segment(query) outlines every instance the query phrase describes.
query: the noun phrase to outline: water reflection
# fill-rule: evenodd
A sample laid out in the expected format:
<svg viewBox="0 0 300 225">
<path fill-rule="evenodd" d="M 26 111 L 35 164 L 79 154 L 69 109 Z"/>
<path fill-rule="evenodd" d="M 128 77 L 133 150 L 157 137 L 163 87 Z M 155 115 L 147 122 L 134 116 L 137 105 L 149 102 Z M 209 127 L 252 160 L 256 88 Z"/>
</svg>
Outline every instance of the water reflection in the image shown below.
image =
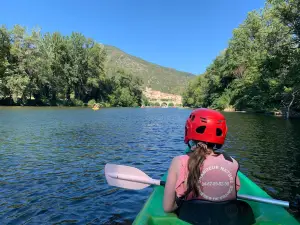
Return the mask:
<svg viewBox="0 0 300 225">
<path fill-rule="evenodd" d="M 294 187 L 299 187 L 300 181 L 299 171 L 300 141 L 297 137 L 300 133 L 300 120 L 289 121 L 279 118 L 260 115 L 243 114 L 237 115 L 228 114 L 227 117 L 229 121 L 230 139 L 230 143 L 229 150 L 235 153 L 241 165 L 241 170 L 244 172 L 261 187 L 274 197 L 288 200 L 294 196 L 298 190 Z"/>
<path fill-rule="evenodd" d="M 171 160 L 175 155 L 182 154 L 184 148 L 183 137 L 184 123 L 191 110 L 167 109 L 102 109 L 98 111 L 83 108 L 0 108 L 0 224 L 60 224 L 65 223 L 88 224 L 131 224 L 152 190 L 150 187 L 140 191 L 130 191 L 108 186 L 103 175 L 104 165 L 109 162 L 113 163 L 131 165 L 143 170 L 153 178 L 159 178 L 167 169 Z M 229 127 L 228 139 L 224 148 L 240 162 L 242 171 L 271 195 L 278 198 L 287 199 L 299 192 L 300 176 L 299 162 L 300 158 L 300 126 L 299 121 L 286 121 L 278 118 L 247 114 L 231 113 L 226 113 Z"/>
</svg>

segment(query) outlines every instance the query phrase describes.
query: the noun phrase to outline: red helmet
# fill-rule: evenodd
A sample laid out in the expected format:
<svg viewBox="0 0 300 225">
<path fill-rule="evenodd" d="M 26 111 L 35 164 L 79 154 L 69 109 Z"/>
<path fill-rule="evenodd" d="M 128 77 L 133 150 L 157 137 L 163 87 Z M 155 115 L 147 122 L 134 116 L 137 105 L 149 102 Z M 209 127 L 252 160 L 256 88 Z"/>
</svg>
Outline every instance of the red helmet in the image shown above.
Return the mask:
<svg viewBox="0 0 300 225">
<path fill-rule="evenodd" d="M 185 129 L 185 136 L 184 141 L 186 144 L 191 140 L 201 141 L 220 145 L 224 144 L 227 132 L 227 128 L 226 121 L 225 117 L 219 112 L 214 110 L 204 108 L 200 108 L 193 111 L 192 112 L 186 122 Z"/>
</svg>

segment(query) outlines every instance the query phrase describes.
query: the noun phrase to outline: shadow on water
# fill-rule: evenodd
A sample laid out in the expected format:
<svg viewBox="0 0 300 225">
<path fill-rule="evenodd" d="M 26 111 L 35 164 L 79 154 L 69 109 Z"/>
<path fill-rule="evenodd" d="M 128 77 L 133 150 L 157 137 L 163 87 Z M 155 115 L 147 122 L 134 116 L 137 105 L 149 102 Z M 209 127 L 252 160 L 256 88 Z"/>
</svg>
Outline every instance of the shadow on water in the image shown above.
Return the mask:
<svg viewBox="0 0 300 225">
<path fill-rule="evenodd" d="M 104 165 L 109 162 L 134 166 L 144 171 L 154 178 L 160 178 L 167 169 L 172 158 L 176 155 L 182 154 L 185 147 L 183 143 L 183 133 L 185 121 L 191 110 L 167 109 L 133 109 L 129 108 L 92 110 L 84 108 L 14 108 L 6 107 L 0 109 L 0 224 L 131 224 L 153 189 L 152 188 L 136 191 L 125 190 L 108 186 L 103 173 Z M 232 113 L 226 113 L 229 129 L 228 139 L 224 148 L 240 162 L 242 171 L 272 196 L 287 200 L 299 192 L 300 176 L 300 121 L 288 121 L 278 118 L 259 115 Z"/>
</svg>

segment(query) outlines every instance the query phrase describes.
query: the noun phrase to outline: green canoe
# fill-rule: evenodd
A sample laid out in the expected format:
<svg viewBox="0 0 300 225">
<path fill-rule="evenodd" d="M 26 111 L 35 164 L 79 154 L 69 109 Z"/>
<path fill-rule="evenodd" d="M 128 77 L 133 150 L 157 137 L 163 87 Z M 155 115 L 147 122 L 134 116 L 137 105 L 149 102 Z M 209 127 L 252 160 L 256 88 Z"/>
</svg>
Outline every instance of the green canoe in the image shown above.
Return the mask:
<svg viewBox="0 0 300 225">
<path fill-rule="evenodd" d="M 173 213 L 165 213 L 163 209 L 163 203 L 162 205 L 164 191 L 164 187 L 156 186 L 153 191 L 151 195 L 134 221 L 133 224 L 138 225 L 175 225 L 182 225 L 187 223 L 177 218 L 177 216 Z M 289 225 L 300 225 L 300 223 L 282 207 L 269 204 L 247 201 L 252 208 L 256 221 L 256 225 L 276 225 L 280 224 Z M 241 183 L 241 189 L 239 190 L 239 194 L 246 194 L 260 197 L 271 198 L 271 197 L 253 182 L 242 173 L 240 172 L 238 173 Z M 167 174 L 165 174 L 162 180 L 166 180 Z"/>
</svg>

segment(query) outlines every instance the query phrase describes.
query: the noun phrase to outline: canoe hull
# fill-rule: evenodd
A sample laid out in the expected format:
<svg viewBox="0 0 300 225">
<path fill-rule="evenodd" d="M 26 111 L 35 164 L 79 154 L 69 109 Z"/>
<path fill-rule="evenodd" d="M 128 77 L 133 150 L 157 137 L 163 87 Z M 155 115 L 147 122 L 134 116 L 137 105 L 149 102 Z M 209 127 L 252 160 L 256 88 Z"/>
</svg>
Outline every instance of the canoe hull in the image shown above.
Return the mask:
<svg viewBox="0 0 300 225">
<path fill-rule="evenodd" d="M 157 186 L 152 193 L 145 204 L 140 212 L 137 216 L 133 223 L 133 224 L 138 225 L 142 225 L 146 224 L 151 225 L 187 225 L 188 223 L 178 219 L 174 213 L 165 213 L 163 210 L 163 203 L 162 205 L 164 191 L 164 187 Z M 246 201 L 251 206 L 256 219 L 256 225 L 275 225 L 280 224 L 299 225 L 300 223 L 282 207 L 261 203 L 256 202 Z M 271 197 L 253 182 L 242 173 L 240 171 L 238 175 L 241 182 L 241 189 L 239 190 L 239 194 L 244 194 L 262 197 L 271 198 Z M 167 174 L 161 179 L 166 181 Z"/>
</svg>

